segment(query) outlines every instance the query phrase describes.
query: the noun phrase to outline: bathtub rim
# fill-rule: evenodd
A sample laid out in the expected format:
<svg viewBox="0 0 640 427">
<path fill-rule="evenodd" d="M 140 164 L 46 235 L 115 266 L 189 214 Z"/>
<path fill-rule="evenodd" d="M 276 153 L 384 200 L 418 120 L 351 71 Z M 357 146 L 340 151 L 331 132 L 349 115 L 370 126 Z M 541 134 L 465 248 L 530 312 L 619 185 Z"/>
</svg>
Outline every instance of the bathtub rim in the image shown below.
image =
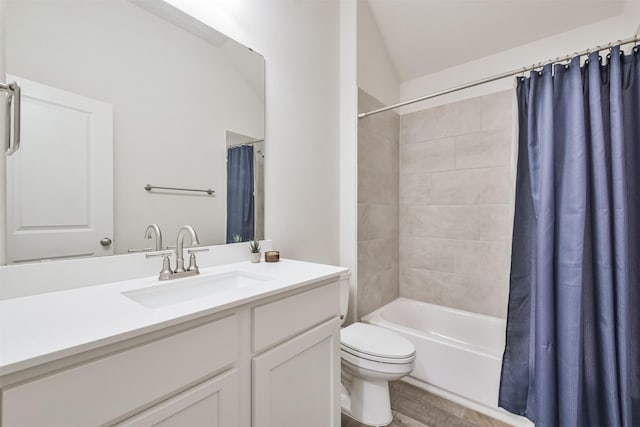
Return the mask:
<svg viewBox="0 0 640 427">
<path fill-rule="evenodd" d="M 383 311 L 384 308 L 395 303 L 407 302 L 411 304 L 425 305 L 432 307 L 436 307 L 441 310 L 476 318 L 495 321 L 495 320 L 502 321 L 506 320 L 498 317 L 456 308 L 409 298 L 400 296 L 387 303 L 375 310 L 361 317 L 363 319 L 375 315 L 379 316 L 379 313 Z"/>
<path fill-rule="evenodd" d="M 387 320 L 380 314 L 389 306 L 394 304 L 411 304 L 424 305 L 432 307 L 437 307 L 438 310 L 442 310 L 464 315 L 470 317 L 495 321 L 495 320 L 504 321 L 504 319 L 492 316 L 467 311 L 403 297 L 399 297 L 362 317 L 360 321 L 366 323 L 381 326 L 381 324 L 392 325 L 389 329 L 393 330 L 398 329 L 407 334 L 417 337 L 431 339 L 463 351 L 468 351 L 476 355 L 502 361 L 505 345 L 495 349 L 495 354 L 487 351 L 483 351 L 473 344 L 458 341 L 448 337 L 412 328 L 405 325 Z"/>
</svg>

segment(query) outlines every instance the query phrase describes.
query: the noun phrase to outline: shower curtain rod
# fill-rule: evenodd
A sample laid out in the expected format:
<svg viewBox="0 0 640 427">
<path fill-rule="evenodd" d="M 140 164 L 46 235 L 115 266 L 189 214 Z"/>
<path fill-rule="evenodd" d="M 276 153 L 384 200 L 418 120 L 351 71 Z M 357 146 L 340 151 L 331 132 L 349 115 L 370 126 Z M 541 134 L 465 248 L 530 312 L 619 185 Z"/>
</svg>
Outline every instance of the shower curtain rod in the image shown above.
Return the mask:
<svg viewBox="0 0 640 427">
<path fill-rule="evenodd" d="M 249 141 L 247 142 L 230 145 L 229 145 L 226 147 L 227 149 L 240 146 L 243 146 L 255 144 L 262 142 L 264 142 L 264 139 L 259 139 L 261 140 Z"/>
<path fill-rule="evenodd" d="M 402 102 L 389 106 L 358 114 L 358 120 L 368 116 L 387 111 L 408 105 L 427 100 L 469 88 L 492 82 L 540 68 L 546 65 L 569 60 L 576 56 L 581 56 L 623 45 L 640 42 L 640 34 L 637 34 L 632 37 L 615 42 L 611 42 L 606 45 L 596 47 L 560 57 L 513 70 L 461 85 Z"/>
</svg>

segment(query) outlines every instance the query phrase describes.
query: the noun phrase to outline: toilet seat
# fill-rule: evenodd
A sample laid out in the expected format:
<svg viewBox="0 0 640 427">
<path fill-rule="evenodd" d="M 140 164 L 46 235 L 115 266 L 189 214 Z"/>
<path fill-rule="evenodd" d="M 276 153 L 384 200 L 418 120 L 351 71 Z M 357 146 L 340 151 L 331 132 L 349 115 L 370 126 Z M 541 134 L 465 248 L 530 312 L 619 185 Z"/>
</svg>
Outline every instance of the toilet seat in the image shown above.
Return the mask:
<svg viewBox="0 0 640 427">
<path fill-rule="evenodd" d="M 415 358 L 415 347 L 410 341 L 399 335 L 391 331 L 377 326 L 356 322 L 341 330 L 341 350 L 353 356 L 376 362 L 388 364 L 404 364 L 413 362 Z"/>
<path fill-rule="evenodd" d="M 404 358 L 388 358 L 372 355 L 354 350 L 346 346 L 341 345 L 341 350 L 342 354 L 346 353 L 354 357 L 360 358 L 376 362 L 388 364 L 404 364 L 413 362 L 415 359 L 415 353 L 411 355 Z"/>
</svg>

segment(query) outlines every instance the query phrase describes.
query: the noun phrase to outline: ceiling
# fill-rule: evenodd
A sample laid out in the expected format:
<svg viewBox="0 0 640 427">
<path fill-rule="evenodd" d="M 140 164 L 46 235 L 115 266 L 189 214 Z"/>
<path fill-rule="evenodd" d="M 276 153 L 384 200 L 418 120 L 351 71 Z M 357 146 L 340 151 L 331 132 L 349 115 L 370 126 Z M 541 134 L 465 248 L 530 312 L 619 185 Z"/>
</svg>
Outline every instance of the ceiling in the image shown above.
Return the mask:
<svg viewBox="0 0 640 427">
<path fill-rule="evenodd" d="M 368 0 L 371 10 L 401 82 L 432 73 L 575 28 L 622 14 L 624 2 L 615 0 L 584 1 L 576 0 Z"/>
</svg>

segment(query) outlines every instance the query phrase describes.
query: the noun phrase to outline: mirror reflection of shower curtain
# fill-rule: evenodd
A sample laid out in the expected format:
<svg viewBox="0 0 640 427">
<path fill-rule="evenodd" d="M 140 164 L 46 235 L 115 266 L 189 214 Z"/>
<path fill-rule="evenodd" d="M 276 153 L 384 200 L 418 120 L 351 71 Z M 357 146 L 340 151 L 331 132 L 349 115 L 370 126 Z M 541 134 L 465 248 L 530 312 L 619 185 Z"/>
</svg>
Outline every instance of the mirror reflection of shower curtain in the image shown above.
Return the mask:
<svg viewBox="0 0 640 427">
<path fill-rule="evenodd" d="M 237 240 L 236 236 L 240 236 L 240 241 L 246 241 L 254 239 L 254 218 L 255 214 L 254 197 L 254 159 L 253 146 L 242 146 L 232 147 L 227 150 L 227 225 L 226 242 L 231 243 Z"/>
</svg>

